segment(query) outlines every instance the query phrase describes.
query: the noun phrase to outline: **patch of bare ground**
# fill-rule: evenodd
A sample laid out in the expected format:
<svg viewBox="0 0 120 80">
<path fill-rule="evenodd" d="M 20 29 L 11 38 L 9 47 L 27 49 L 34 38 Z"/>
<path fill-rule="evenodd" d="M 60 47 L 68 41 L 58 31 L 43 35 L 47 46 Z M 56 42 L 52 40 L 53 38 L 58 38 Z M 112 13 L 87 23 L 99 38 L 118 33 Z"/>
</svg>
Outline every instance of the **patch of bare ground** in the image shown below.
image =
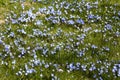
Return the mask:
<svg viewBox="0 0 120 80">
<path fill-rule="evenodd" d="M 3 24 L 5 24 L 5 20 L 4 15 L 6 12 L 8 10 L 2 7 L 0 7 L 0 25 Z"/>
<path fill-rule="evenodd" d="M 24 2 L 23 5 L 26 6 L 31 6 L 31 3 L 29 2 Z"/>
<path fill-rule="evenodd" d="M 0 24 L 4 24 L 5 22 L 5 20 L 0 20 Z"/>
</svg>

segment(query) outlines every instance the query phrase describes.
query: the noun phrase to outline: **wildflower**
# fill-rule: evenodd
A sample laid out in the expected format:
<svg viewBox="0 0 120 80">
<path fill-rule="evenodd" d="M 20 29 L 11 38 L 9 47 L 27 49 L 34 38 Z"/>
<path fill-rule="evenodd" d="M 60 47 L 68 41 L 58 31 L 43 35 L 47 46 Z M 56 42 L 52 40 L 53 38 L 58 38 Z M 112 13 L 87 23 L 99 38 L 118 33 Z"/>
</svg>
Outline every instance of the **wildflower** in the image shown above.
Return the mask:
<svg viewBox="0 0 120 80">
<path fill-rule="evenodd" d="M 16 30 L 19 32 L 23 34 L 26 34 L 25 30 L 23 29 L 19 30 Z"/>
<path fill-rule="evenodd" d="M 84 55 L 84 51 L 83 50 L 79 52 L 78 55 L 78 56 L 82 57 Z"/>
<path fill-rule="evenodd" d="M 94 49 L 99 48 L 97 46 L 93 45 L 90 47 Z"/>
<path fill-rule="evenodd" d="M 120 76 L 120 67 L 118 70 L 118 76 Z"/>
<path fill-rule="evenodd" d="M 45 64 L 45 68 L 48 68 L 50 65 L 49 64 Z"/>
<path fill-rule="evenodd" d="M 16 74 L 17 76 L 22 75 L 22 71 L 18 71 Z"/>
<path fill-rule="evenodd" d="M 11 19 L 12 23 L 13 24 L 19 23 L 18 22 L 18 21 L 14 19 Z"/>
<path fill-rule="evenodd" d="M 84 28 L 83 32 L 87 32 L 92 29 L 91 27 L 89 28 Z"/>
<path fill-rule="evenodd" d="M 107 29 L 108 30 L 112 30 L 112 26 L 110 24 L 106 24 L 105 27 L 105 31 Z"/>
<path fill-rule="evenodd" d="M 76 64 L 76 70 L 79 70 L 80 68 L 80 63 L 78 61 Z"/>
<path fill-rule="evenodd" d="M 40 77 L 43 77 L 43 74 L 40 74 Z"/>
<path fill-rule="evenodd" d="M 63 69 L 58 69 L 58 72 L 63 72 Z"/>
<path fill-rule="evenodd" d="M 74 25 L 72 24 L 76 23 L 72 20 L 68 20 L 68 24 Z"/>
<path fill-rule="evenodd" d="M 37 20 L 35 24 L 37 25 L 41 25 L 42 23 L 42 21 L 41 20 Z"/>
<path fill-rule="evenodd" d="M 84 21 L 81 19 L 77 19 L 76 22 L 80 24 L 84 24 Z"/>
<path fill-rule="evenodd" d="M 84 71 L 88 70 L 86 69 L 87 65 L 81 65 L 81 67 L 83 70 Z"/>
<path fill-rule="evenodd" d="M 118 13 L 118 14 L 120 18 L 120 10 Z"/>
<path fill-rule="evenodd" d="M 58 14 L 60 16 L 62 13 L 59 9 L 57 12 L 57 16 Z"/>
<path fill-rule="evenodd" d="M 31 8 L 27 13 L 29 17 L 32 17 L 33 15 Z"/>
<path fill-rule="evenodd" d="M 11 32 L 9 36 L 8 34 L 8 37 L 14 37 L 15 36 L 14 32 Z"/>
<path fill-rule="evenodd" d="M 111 50 L 107 47 L 105 47 L 106 52 L 107 51 L 109 51 Z"/>
<path fill-rule="evenodd" d="M 73 63 L 70 63 L 69 65 L 70 71 L 74 70 L 76 68 Z"/>
<path fill-rule="evenodd" d="M 96 68 L 94 64 L 93 63 L 89 69 L 91 71 L 95 70 Z"/>
<path fill-rule="evenodd" d="M 41 2 L 43 0 L 38 0 L 38 2 Z"/>
<path fill-rule="evenodd" d="M 5 50 L 6 52 L 10 51 L 10 45 L 5 45 Z"/>
<path fill-rule="evenodd" d="M 88 19 L 92 19 L 96 17 L 95 16 L 91 14 L 89 16 L 88 14 Z"/>
<path fill-rule="evenodd" d="M 3 44 L 3 42 L 0 38 L 0 44 Z"/>
<path fill-rule="evenodd" d="M 120 32 L 118 31 L 117 30 L 115 34 L 118 38 L 120 36 Z"/>
<path fill-rule="evenodd" d="M 59 22 L 56 20 L 52 20 L 52 24 L 53 23 L 55 24 Z"/>
<path fill-rule="evenodd" d="M 15 64 L 16 62 L 16 60 L 14 60 L 13 59 L 12 64 Z"/>
<path fill-rule="evenodd" d="M 61 17 L 61 22 L 66 23 L 66 19 L 63 17 L 62 19 Z"/>
<path fill-rule="evenodd" d="M 92 5 L 91 7 L 89 3 L 86 3 L 86 6 L 88 10 L 92 8 Z"/>
<path fill-rule="evenodd" d="M 36 70 L 34 69 L 27 69 L 25 75 L 26 75 L 36 72 Z"/>
<path fill-rule="evenodd" d="M 21 4 L 22 9 L 24 10 L 25 8 L 24 4 Z"/>
</svg>

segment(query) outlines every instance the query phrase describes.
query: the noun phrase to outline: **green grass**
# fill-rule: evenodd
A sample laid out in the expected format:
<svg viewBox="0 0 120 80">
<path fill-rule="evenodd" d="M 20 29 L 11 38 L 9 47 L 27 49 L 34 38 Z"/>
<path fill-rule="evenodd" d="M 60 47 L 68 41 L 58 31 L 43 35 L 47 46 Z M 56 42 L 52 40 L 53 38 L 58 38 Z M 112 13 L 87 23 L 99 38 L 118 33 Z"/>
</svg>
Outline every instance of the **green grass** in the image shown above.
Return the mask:
<svg viewBox="0 0 120 80">
<path fill-rule="evenodd" d="M 10 20 L 6 18 L 11 16 L 11 17 L 15 14 L 16 14 L 18 18 L 22 12 L 26 12 L 28 10 L 33 7 L 35 8 L 34 13 L 38 11 L 39 7 L 40 8 L 51 6 L 54 6 L 51 0 L 47 2 L 34 2 L 27 0 L 25 1 L 26 5 L 24 10 L 22 10 L 21 6 L 22 2 L 17 1 L 16 3 L 12 3 L 8 0 L 1 0 L 0 3 L 0 20 L 6 21 L 4 20 L 7 19 L 6 23 L 4 23 L 0 24 L 0 39 L 2 39 L 3 40 L 5 44 L 9 44 L 11 46 L 10 51 L 9 53 L 5 52 L 4 49 L 4 45 L 0 45 L 0 80 L 51 80 L 51 73 L 56 74 L 54 75 L 61 79 L 59 80 L 94 80 L 93 76 L 94 74 L 98 74 L 98 70 L 89 72 L 89 70 L 83 71 L 82 69 L 75 71 L 68 72 L 66 67 L 66 63 L 75 63 L 79 62 L 83 65 L 87 65 L 87 69 L 89 69 L 92 63 L 95 63 L 96 68 L 106 67 L 106 64 L 103 62 L 111 63 L 111 65 L 108 70 L 110 71 L 115 63 L 118 63 L 120 55 L 120 36 L 118 37 L 116 36 L 114 32 L 119 31 L 120 33 L 120 30 L 116 30 L 120 28 L 119 21 L 120 20 L 110 19 L 117 14 L 113 14 L 114 9 L 116 12 L 120 11 L 120 7 L 118 6 L 114 6 L 114 4 L 120 4 L 120 0 L 111 0 L 108 2 L 105 1 L 99 2 L 98 7 L 99 10 L 95 9 L 97 8 L 92 8 L 88 13 L 92 13 L 93 14 L 102 16 L 101 20 L 95 23 L 87 23 L 86 16 L 88 11 L 84 10 L 83 9 L 83 13 L 73 12 L 69 10 L 68 9 L 69 14 L 65 15 L 64 13 L 61 17 L 69 17 L 70 15 L 71 14 L 77 16 L 77 15 L 81 17 L 85 22 L 85 24 L 79 29 L 74 28 L 73 25 L 68 25 L 63 23 L 55 24 L 51 24 L 51 22 L 47 21 L 44 20 L 45 17 L 49 17 L 50 15 L 45 14 L 44 17 L 42 14 L 38 16 L 37 16 L 36 20 L 43 20 L 43 25 L 38 26 L 34 25 L 35 20 L 27 23 L 13 24 L 12 24 Z M 30 67 L 28 68 L 33 68 L 38 72 L 31 74 L 27 75 L 23 74 L 19 76 L 15 74 L 22 69 L 21 71 L 25 71 L 25 64 L 26 64 Z M 30 60 L 35 60 L 34 55 L 36 54 L 37 56 L 36 60 L 37 59 L 41 61 L 45 60 L 45 63 L 52 64 L 49 68 L 45 68 L 44 65 L 31 67 L 33 66 L 30 65 L 35 63 Z M 103 31 L 104 29 L 105 22 L 111 22 L 113 23 L 109 23 L 113 26 L 113 31 L 99 32 L 95 32 L 93 31 L 97 29 Z M 49 35 L 50 33 L 50 36 L 43 36 L 39 35 L 39 36 L 30 37 L 29 35 L 33 35 L 33 30 L 31 29 L 36 29 Z M 82 34 L 86 34 L 84 41 L 83 39 L 84 44 L 81 43 L 79 46 L 75 46 L 75 42 L 79 42 L 80 41 L 75 38 L 82 35 Z M 37 50 L 35 54 L 33 50 L 38 46 L 40 46 L 46 49 L 49 49 L 47 53 L 48 56 L 44 55 L 43 54 L 42 50 Z M 85 54 L 81 57 L 77 57 L 77 51 L 75 51 L 75 49 L 82 50 L 87 49 L 89 50 L 85 50 Z M 50 51 L 54 51 L 54 50 L 57 45 L 61 46 L 62 44 L 61 50 L 56 51 L 56 55 L 51 55 Z M 19 51 L 19 47 L 26 49 L 26 51 L 23 57 L 21 58 L 17 57 L 22 53 Z M 54 64 L 59 64 L 59 68 L 64 70 L 63 71 L 65 72 L 58 72 L 53 65 Z M 23 34 L 18 32 L 17 29 L 24 29 L 27 34 Z M 75 47 L 70 50 L 65 49 L 67 44 L 68 45 Z M 8 37 L 8 36 L 11 32 L 15 32 L 15 37 Z M 17 43 L 21 46 L 17 47 L 14 42 L 16 40 L 20 40 L 21 38 L 21 41 Z M 107 75 L 105 73 L 101 75 L 104 79 L 108 79 Z M 111 72 L 110 74 L 109 72 L 110 78 L 108 78 L 112 80 L 115 79 Z M 84 32 L 82 30 L 86 28 L 91 28 L 91 30 Z M 58 37 L 57 34 L 60 28 L 62 31 L 61 33 Z M 98 48 L 94 49 L 90 47 L 95 44 Z M 75 0 L 65 0 L 72 4 Z M 110 51 L 105 50 L 104 47 L 109 47 Z M 70 33 L 74 33 L 73 35 L 67 36 L 65 35 Z M 86 2 L 88 1 L 93 2 L 96 0 L 85 0 Z M 53 48 L 49 46 L 53 43 L 55 43 L 54 44 Z M 16 60 L 16 64 L 12 64 L 12 63 L 15 59 Z M 98 60 L 102 61 L 102 63 L 97 63 Z M 43 74 L 43 78 L 40 77 L 40 74 Z M 120 77 L 117 77 L 116 80 L 120 80 Z M 70 41 L 71 37 L 74 41 Z M 109 7 L 112 5 L 113 9 Z M 7 29 L 11 27 L 11 28 L 12 29 L 8 30 Z M 52 35 L 54 38 L 54 40 L 52 40 Z M 116 41 L 117 45 L 113 43 Z M 29 49 L 27 51 L 28 46 L 29 47 L 31 48 Z M 82 0 L 76 0 L 79 2 Z M 17 9 L 13 8 L 17 6 Z M 64 11 L 64 8 L 60 9 Z M 106 20 L 105 17 L 109 17 Z M 2 61 L 6 63 L 2 64 Z M 50 28 L 50 30 L 46 29 Z M 13 66 L 15 67 L 13 70 Z M 14 58 L 10 57 L 13 56 Z M 62 2 L 62 0 L 59 1 Z M 47 32 L 44 31 L 47 30 Z M 4 36 L 4 38 L 1 37 Z M 113 20 L 111 21 L 108 20 Z M 28 25 L 26 26 L 23 25 Z"/>
</svg>

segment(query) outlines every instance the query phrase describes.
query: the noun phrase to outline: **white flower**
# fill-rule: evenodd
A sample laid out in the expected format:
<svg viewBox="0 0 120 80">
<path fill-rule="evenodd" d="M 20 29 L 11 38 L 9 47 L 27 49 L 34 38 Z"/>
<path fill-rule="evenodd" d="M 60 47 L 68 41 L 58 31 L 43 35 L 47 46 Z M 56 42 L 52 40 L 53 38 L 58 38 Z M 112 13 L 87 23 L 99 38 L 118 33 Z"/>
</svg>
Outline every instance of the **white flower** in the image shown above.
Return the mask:
<svg viewBox="0 0 120 80">
<path fill-rule="evenodd" d="M 58 69 L 58 72 L 63 72 L 63 69 Z"/>
</svg>

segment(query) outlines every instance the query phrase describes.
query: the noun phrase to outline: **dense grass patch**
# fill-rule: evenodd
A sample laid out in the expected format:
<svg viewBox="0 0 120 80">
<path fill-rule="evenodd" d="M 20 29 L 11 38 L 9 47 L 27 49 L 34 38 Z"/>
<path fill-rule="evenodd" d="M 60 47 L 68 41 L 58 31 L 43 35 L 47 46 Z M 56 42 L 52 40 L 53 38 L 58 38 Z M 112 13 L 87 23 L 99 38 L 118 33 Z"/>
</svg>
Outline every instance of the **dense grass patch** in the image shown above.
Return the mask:
<svg viewBox="0 0 120 80">
<path fill-rule="evenodd" d="M 120 47 L 120 4 L 119 0 L 105 0 L 107 1 L 99 0 L 100 1 L 94 0 L 65 0 L 67 1 L 59 0 L 54 0 L 56 1 L 50 0 L 27 0 L 23 1 L 11 0 L 12 1 L 6 0 L 0 2 L 0 79 L 3 80 L 17 80 L 15 79 L 22 80 L 63 80 L 108 80 L 106 79 L 115 80 L 119 80 L 120 78 Z"/>
</svg>

